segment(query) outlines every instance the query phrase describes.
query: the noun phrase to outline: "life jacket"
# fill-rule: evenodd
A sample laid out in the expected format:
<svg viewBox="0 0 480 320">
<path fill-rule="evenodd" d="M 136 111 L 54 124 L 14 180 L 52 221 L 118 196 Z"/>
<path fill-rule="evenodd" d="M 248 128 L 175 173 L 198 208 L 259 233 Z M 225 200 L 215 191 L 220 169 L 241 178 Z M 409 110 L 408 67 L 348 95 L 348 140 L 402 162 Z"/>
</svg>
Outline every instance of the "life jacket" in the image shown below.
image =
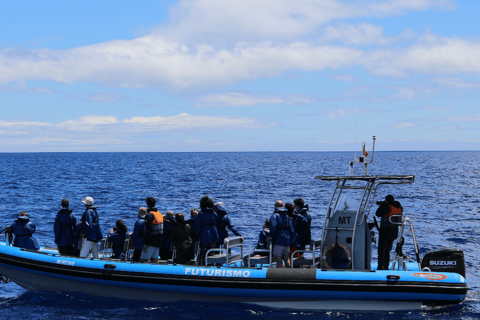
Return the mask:
<svg viewBox="0 0 480 320">
<path fill-rule="evenodd" d="M 390 213 L 386 215 L 387 218 L 394 215 L 401 215 L 402 213 L 402 209 L 400 208 L 398 208 L 392 205 L 389 205 L 390 209 Z"/>
<path fill-rule="evenodd" d="M 152 236 L 155 235 L 163 234 L 163 215 L 158 211 L 150 211 L 155 217 L 155 218 L 152 223 L 151 230 L 151 234 Z"/>
</svg>

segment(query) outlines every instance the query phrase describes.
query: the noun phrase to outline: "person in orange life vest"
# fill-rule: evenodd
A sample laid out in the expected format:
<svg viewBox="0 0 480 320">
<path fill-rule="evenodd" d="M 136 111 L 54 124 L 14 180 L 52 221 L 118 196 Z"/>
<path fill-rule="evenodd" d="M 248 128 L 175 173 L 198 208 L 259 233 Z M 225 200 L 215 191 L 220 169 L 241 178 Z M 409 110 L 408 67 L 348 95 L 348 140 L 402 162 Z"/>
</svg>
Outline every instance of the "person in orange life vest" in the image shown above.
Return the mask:
<svg viewBox="0 0 480 320">
<path fill-rule="evenodd" d="M 150 260 L 155 263 L 158 262 L 159 250 L 162 244 L 163 238 L 163 215 L 158 210 L 155 206 L 156 200 L 152 197 L 146 197 L 147 213 L 145 217 L 144 230 L 144 244 L 140 258 L 140 262 L 144 262 Z"/>
<path fill-rule="evenodd" d="M 388 270 L 390 259 L 390 252 L 392 249 L 394 240 L 398 237 L 398 229 L 399 225 L 391 223 L 390 217 L 401 216 L 403 212 L 403 208 L 399 202 L 394 200 L 393 195 L 387 195 L 384 201 L 378 201 L 377 203 L 379 207 L 376 212 L 376 217 L 381 217 L 381 221 L 379 233 L 378 252 L 378 265 L 377 270 Z M 392 218 L 393 222 L 401 221 L 397 218 Z"/>
</svg>

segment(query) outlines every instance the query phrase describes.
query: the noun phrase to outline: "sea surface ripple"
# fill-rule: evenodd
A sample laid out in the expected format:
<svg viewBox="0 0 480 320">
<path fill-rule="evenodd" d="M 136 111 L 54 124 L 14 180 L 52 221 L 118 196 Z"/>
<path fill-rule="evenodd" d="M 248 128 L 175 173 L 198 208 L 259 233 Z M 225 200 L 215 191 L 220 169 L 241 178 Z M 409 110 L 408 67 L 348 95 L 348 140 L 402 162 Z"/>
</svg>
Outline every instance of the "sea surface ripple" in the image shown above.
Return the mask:
<svg viewBox="0 0 480 320">
<path fill-rule="evenodd" d="M 138 212 L 147 196 L 155 196 L 160 212 L 171 210 L 189 215 L 191 208 L 198 207 L 199 198 L 207 194 L 216 201 L 223 201 L 233 223 L 245 238 L 247 248 L 253 248 L 265 219 L 270 217 L 276 199 L 291 202 L 301 196 L 310 207 L 310 213 L 313 217 L 312 232 L 314 238 L 320 238 L 324 218 L 334 183 L 313 179 L 318 175 L 348 175 L 348 161 L 353 160 L 353 152 L 232 152 L 228 153 L 44 153 L 0 154 L 0 207 L 3 213 L 0 217 L 1 229 L 12 223 L 23 209 L 27 211 L 37 227 L 35 235 L 40 245 L 54 246 L 53 223 L 61 198 L 70 199 L 70 207 L 79 220 L 85 208 L 81 200 L 85 196 L 94 197 L 104 234 L 112 227 L 117 219 L 123 219 L 131 232 Z M 420 311 L 402 312 L 320 312 L 279 310 L 232 303 L 213 303 L 183 302 L 173 303 L 126 301 L 94 297 L 78 294 L 29 292 L 12 283 L 0 284 L 0 319 L 28 318 L 33 319 L 128 319 L 132 318 L 161 319 L 321 319 L 343 318 L 366 319 L 376 318 L 389 319 L 461 319 L 480 318 L 480 257 L 479 253 L 480 233 L 480 152 L 375 152 L 375 162 L 369 166 L 369 174 L 412 174 L 416 176 L 414 185 L 379 188 L 376 200 L 380 200 L 390 192 L 401 202 L 407 215 L 414 220 L 421 254 L 443 247 L 457 247 L 465 252 L 468 284 L 471 289 L 466 300 L 460 305 L 441 308 L 426 308 Z M 411 259 L 415 257 L 409 233 L 404 250 Z M 357 166 L 355 174 L 361 174 L 361 169 Z"/>
</svg>

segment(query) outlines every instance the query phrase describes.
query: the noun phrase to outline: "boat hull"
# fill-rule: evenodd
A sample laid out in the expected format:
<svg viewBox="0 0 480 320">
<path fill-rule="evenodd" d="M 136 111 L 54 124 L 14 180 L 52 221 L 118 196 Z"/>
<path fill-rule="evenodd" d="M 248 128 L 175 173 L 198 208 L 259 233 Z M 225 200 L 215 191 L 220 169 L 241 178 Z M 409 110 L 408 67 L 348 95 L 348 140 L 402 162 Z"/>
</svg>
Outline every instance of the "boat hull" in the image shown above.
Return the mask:
<svg viewBox="0 0 480 320">
<path fill-rule="evenodd" d="M 8 246 L 0 245 L 0 272 L 14 282 L 26 289 L 71 292 L 79 292 L 91 295 L 116 298 L 161 301 L 165 302 L 186 300 L 199 301 L 227 301 L 251 303 L 274 307 L 318 309 L 324 304 L 332 308 L 331 301 L 346 304 L 348 308 L 357 310 L 367 302 L 373 303 L 386 302 L 400 306 L 414 304 L 454 304 L 464 300 L 468 289 L 465 279 L 460 275 L 453 273 L 429 273 L 414 271 L 322 271 L 318 269 L 225 268 L 131 263 L 99 259 L 90 259 L 63 257 L 53 254 L 31 252 Z M 353 301 L 361 301 L 356 308 Z"/>
</svg>

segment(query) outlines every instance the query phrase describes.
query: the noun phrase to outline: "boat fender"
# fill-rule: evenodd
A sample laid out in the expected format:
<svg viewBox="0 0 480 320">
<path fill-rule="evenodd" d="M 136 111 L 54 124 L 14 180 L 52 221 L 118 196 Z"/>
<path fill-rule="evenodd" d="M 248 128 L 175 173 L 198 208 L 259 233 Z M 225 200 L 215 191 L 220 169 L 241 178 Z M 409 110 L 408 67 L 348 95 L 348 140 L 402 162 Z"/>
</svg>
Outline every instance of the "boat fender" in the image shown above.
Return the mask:
<svg viewBox="0 0 480 320">
<path fill-rule="evenodd" d="M 323 267 L 327 269 L 347 269 L 351 267 L 351 253 L 349 248 L 345 244 L 336 242 L 330 244 L 325 247 L 323 257 Z"/>
</svg>

